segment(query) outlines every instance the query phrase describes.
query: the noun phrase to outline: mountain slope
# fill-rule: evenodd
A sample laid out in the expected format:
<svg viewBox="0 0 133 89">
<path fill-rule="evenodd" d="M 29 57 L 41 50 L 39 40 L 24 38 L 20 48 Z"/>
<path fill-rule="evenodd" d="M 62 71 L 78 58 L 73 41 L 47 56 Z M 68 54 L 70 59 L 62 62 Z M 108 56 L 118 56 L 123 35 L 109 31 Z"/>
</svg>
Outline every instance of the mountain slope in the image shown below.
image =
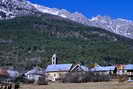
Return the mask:
<svg viewBox="0 0 133 89">
<path fill-rule="evenodd" d="M 106 16 L 97 16 L 90 19 L 89 19 L 81 13 L 77 12 L 72 13 L 66 10 L 62 9 L 50 8 L 43 6 L 35 4 L 32 4 L 36 9 L 43 13 L 46 13 L 54 15 L 60 16 L 64 18 L 71 19 L 69 20 L 75 21 L 79 23 L 81 23 L 85 25 L 92 26 L 94 26 L 105 29 L 106 30 L 120 35 L 133 39 L 133 21 L 128 20 L 119 18 L 115 19 L 110 18 L 112 17 Z"/>
<path fill-rule="evenodd" d="M 28 68 L 32 67 L 34 65 L 46 66 L 46 65 L 51 63 L 51 57 L 53 53 L 56 53 L 58 57 L 58 63 L 85 63 L 86 65 L 94 63 L 98 63 L 103 65 L 119 63 L 133 63 L 133 45 L 133 41 L 130 39 L 125 38 L 121 36 L 111 33 L 103 29 L 92 27 L 85 26 L 60 17 L 47 14 L 43 14 L 45 15 L 37 16 L 30 16 L 18 17 L 13 19 L 3 20 L 0 21 L 0 62 L 1 62 L 0 66 L 16 66 L 17 68 L 21 67 Z"/>
<path fill-rule="evenodd" d="M 123 19 L 112 19 L 111 17 L 103 16 L 97 16 L 91 19 L 89 19 L 85 16 L 82 14 L 77 12 L 73 13 L 70 12 L 64 9 L 51 8 L 35 4 L 32 3 L 28 1 L 24 0 L 1 0 L 0 3 L 0 19 L 9 19 L 20 16 L 35 15 L 39 15 L 45 13 L 46 13 L 62 17 L 79 23 L 90 26 L 94 26 L 105 29 L 106 30 L 114 33 L 117 34 L 133 39 L 133 21 L 131 21 Z"/>
</svg>

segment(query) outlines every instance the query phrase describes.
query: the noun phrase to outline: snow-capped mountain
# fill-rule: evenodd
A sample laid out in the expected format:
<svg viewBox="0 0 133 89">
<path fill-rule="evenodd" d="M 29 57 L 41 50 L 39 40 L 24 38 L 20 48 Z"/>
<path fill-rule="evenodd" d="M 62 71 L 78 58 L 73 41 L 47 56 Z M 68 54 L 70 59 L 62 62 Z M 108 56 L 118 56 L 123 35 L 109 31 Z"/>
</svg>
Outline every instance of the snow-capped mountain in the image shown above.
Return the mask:
<svg viewBox="0 0 133 89">
<path fill-rule="evenodd" d="M 72 13 L 64 9 L 62 9 L 50 8 L 45 6 L 34 4 L 28 1 L 24 0 L 1 0 L 0 3 L 0 19 L 10 19 L 15 17 L 18 16 L 31 15 L 39 13 L 46 13 L 59 16 L 64 18 L 69 19 L 73 21 L 77 21 L 76 22 L 91 26 L 95 26 L 101 28 L 103 28 L 114 33 L 130 38 L 132 38 L 133 40 L 133 21 L 131 21 L 123 19 L 117 18 L 119 19 L 112 19 L 111 17 L 105 16 L 97 16 L 90 19 L 87 18 L 87 17 L 80 13 L 76 12 Z"/>
<path fill-rule="evenodd" d="M 133 21 L 131 21 L 124 19 L 119 18 L 117 19 L 112 19 L 111 17 L 105 16 L 97 16 L 89 20 L 89 25 L 98 27 L 103 28 L 107 30 L 117 34 L 122 35 L 129 38 L 133 38 Z"/>
<path fill-rule="evenodd" d="M 73 13 L 69 12 L 69 11 L 62 9 L 61 10 L 54 8 L 50 8 L 43 6 L 35 4 L 32 4 L 35 8 L 39 10 L 40 12 L 45 13 L 51 14 L 63 17 L 64 18 L 65 18 L 81 23 L 86 25 L 93 26 L 105 29 L 114 33 L 125 36 L 125 37 L 132 38 L 133 40 L 133 21 L 131 21 L 123 19 L 117 18 L 119 19 L 112 19 L 111 17 L 105 16 L 97 16 L 90 19 L 87 18 L 87 17 L 82 14 L 77 12 Z"/>
<path fill-rule="evenodd" d="M 71 13 L 64 9 L 59 10 L 59 9 L 54 8 L 50 8 L 43 6 L 31 3 L 31 2 L 24 0 L 1 0 L 0 3 L 0 18 L 3 19 L 9 19 L 14 17 L 19 16 L 29 15 L 37 13 L 46 13 L 54 15 L 61 16 L 61 17 L 69 19 L 83 24 L 87 24 L 88 20 L 85 16 L 80 13 L 76 12 L 75 13 Z"/>
<path fill-rule="evenodd" d="M 49 7 L 47 7 L 35 4 L 32 4 L 36 9 L 43 13 L 46 13 L 54 15 L 61 16 L 61 17 L 69 19 L 83 24 L 88 24 L 88 18 L 83 15 L 83 14 L 76 12 L 72 13 L 64 9 L 48 8 Z"/>
</svg>

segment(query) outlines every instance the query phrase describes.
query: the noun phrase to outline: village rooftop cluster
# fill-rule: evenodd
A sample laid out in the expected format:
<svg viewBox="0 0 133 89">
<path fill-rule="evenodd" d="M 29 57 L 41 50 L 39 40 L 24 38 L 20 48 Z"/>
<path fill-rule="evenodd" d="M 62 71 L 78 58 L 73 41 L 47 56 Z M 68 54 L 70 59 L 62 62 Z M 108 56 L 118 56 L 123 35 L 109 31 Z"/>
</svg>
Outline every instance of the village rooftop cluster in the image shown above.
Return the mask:
<svg viewBox="0 0 133 89">
<path fill-rule="evenodd" d="M 108 77 L 108 81 L 110 81 L 121 76 L 121 77 L 124 81 L 126 79 L 128 81 L 133 81 L 133 64 L 129 64 L 125 65 L 121 64 L 117 64 L 112 66 L 101 66 L 97 64 L 94 64 L 94 65 L 90 67 L 79 64 L 58 64 L 57 62 L 56 55 L 55 53 L 52 57 L 52 64 L 48 65 L 45 70 L 39 67 L 35 67 L 32 69 L 22 73 L 17 71 L 18 70 L 10 69 L 5 69 L 1 68 L 0 71 L 0 76 L 1 82 L 5 81 L 20 82 L 29 83 L 44 84 L 49 84 L 47 83 L 51 81 L 53 82 L 62 81 L 60 82 L 65 82 L 65 77 L 70 80 L 76 78 L 75 81 L 76 83 L 76 79 L 78 79 L 78 82 L 84 82 L 91 81 L 95 80 L 96 81 L 96 78 L 89 80 L 86 79 L 90 77 L 89 76 L 95 77 L 98 76 L 100 77 L 97 79 L 103 80 L 107 80 Z M 102 77 L 102 79 L 99 78 Z M 74 82 L 74 81 L 72 81 L 70 82 Z M 76 76 L 78 77 L 75 77 Z"/>
</svg>

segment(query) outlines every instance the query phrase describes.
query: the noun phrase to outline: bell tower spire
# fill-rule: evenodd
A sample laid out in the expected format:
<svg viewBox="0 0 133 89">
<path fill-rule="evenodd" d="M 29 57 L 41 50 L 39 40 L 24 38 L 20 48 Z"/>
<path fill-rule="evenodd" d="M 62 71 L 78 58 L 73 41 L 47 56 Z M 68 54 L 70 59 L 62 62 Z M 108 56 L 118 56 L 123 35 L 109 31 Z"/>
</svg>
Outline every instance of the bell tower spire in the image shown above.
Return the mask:
<svg viewBox="0 0 133 89">
<path fill-rule="evenodd" d="M 57 59 L 56 54 L 53 54 L 52 59 L 52 64 L 57 64 Z"/>
</svg>

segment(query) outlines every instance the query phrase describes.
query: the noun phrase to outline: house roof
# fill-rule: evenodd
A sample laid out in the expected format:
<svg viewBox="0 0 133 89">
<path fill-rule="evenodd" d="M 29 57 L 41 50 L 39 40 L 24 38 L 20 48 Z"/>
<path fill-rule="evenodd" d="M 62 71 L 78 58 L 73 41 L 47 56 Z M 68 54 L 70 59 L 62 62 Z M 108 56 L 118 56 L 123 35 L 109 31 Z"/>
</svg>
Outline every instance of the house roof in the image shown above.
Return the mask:
<svg viewBox="0 0 133 89">
<path fill-rule="evenodd" d="M 125 65 L 124 69 L 127 70 L 133 70 L 133 64 L 127 64 L 129 65 Z"/>
<path fill-rule="evenodd" d="M 48 66 L 45 71 L 48 72 L 56 72 L 65 71 L 69 71 L 71 69 L 72 65 L 73 64 L 51 64 L 53 65 L 48 65 Z"/>
<path fill-rule="evenodd" d="M 88 71 L 88 67 L 78 64 L 76 65 L 70 70 L 71 72 L 74 71 Z"/>
<path fill-rule="evenodd" d="M 25 75 L 36 74 L 42 74 L 43 70 L 42 72 L 41 68 L 34 67 L 34 68 L 29 71 L 25 73 Z"/>
<path fill-rule="evenodd" d="M 84 71 L 89 71 L 88 67 L 82 65 L 80 66 L 83 70 Z"/>
<path fill-rule="evenodd" d="M 91 69 L 91 71 L 111 71 L 115 69 L 115 66 L 96 66 L 96 67 Z"/>
<path fill-rule="evenodd" d="M 18 77 L 19 76 L 19 72 L 15 70 L 7 70 L 7 71 L 9 75 L 9 77 L 14 78 Z"/>
</svg>

